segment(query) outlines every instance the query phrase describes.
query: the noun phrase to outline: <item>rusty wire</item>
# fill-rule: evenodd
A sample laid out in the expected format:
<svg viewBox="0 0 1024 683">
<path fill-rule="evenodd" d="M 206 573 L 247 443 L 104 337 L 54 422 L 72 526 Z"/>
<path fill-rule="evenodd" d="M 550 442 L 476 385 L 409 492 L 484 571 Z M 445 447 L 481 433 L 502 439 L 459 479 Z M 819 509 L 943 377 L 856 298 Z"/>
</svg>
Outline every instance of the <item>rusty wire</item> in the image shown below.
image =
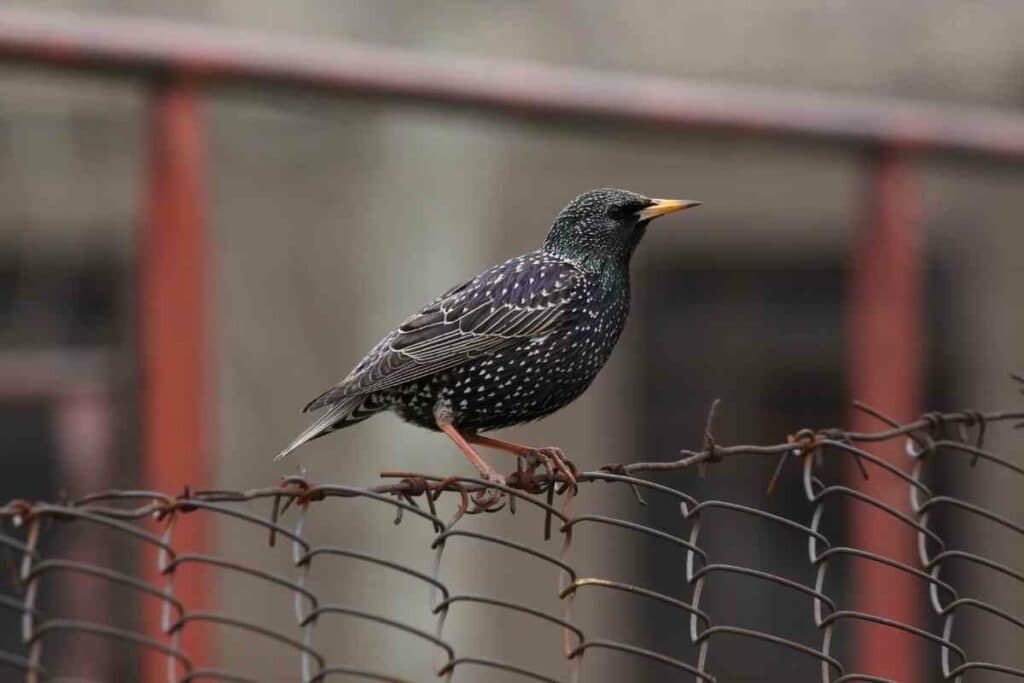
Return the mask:
<svg viewBox="0 0 1024 683">
<path fill-rule="evenodd" d="M 639 504 L 655 496 L 678 508 L 687 535 L 608 515 L 572 513 L 573 496 L 550 474 L 520 468 L 504 487 L 475 478 L 389 472 L 386 483 L 368 488 L 310 482 L 299 476 L 286 477 L 277 486 L 241 491 L 187 491 L 178 496 L 146 491 L 107 491 L 64 503 L 12 501 L 0 509 L 0 549 L 7 558 L 6 592 L 0 595 L 0 610 L 20 615 L 22 651 L 0 653 L 0 669 L 32 683 L 47 680 L 47 662 L 56 662 L 60 654 L 45 644 L 55 632 L 88 633 L 167 658 L 167 681 L 249 681 L 243 674 L 217 668 L 217 662 L 195 662 L 183 647 L 182 632 L 191 624 L 202 623 L 276 641 L 295 652 L 295 679 L 308 683 L 333 679 L 403 681 L 387 671 L 387 661 L 373 670 L 334 660 L 328 649 L 313 647 L 315 626 L 330 615 L 343 615 L 401 631 L 437 649 L 439 660 L 433 674 L 448 682 L 459 668 L 485 668 L 534 681 L 579 681 L 581 662 L 590 651 L 606 650 L 655 662 L 695 681 L 718 681 L 710 659 L 711 647 L 727 649 L 739 639 L 753 639 L 818 663 L 822 683 L 886 680 L 853 670 L 836 656 L 836 625 L 847 621 L 867 622 L 912 635 L 937 647 L 943 681 L 961 682 L 969 671 L 987 670 L 1024 680 L 1024 671 L 1007 664 L 973 659 L 956 637 L 956 617 L 968 608 L 993 615 L 1009 628 L 1024 630 L 1024 616 L 970 596 L 943 576 L 951 562 L 970 562 L 1024 583 L 1024 567 L 1012 567 L 954 545 L 931 526 L 936 509 L 953 507 L 1024 535 L 1024 526 L 975 503 L 930 490 L 925 471 L 939 458 L 961 458 L 1023 476 L 1024 467 L 986 449 L 986 435 L 997 425 L 1024 419 L 1024 412 L 977 412 L 931 413 L 903 425 L 866 406 L 861 407 L 886 425 L 881 431 L 802 430 L 776 445 L 722 447 L 712 437 L 713 405 L 699 451 L 683 451 L 679 460 L 615 465 L 577 475 L 580 497 L 604 495 L 605 486 L 631 486 Z M 643 478 L 741 455 L 779 456 L 778 478 L 787 459 L 798 458 L 803 491 L 813 510 L 809 520 L 794 520 L 730 500 L 702 500 L 665 483 Z M 527 662 L 504 662 L 459 651 L 445 636 L 449 609 L 457 603 L 474 603 L 527 616 L 562 632 L 566 669 L 556 675 L 532 670 Z M 430 600 L 418 608 L 437 618 L 432 631 L 353 605 L 325 603 L 308 585 L 308 574 L 318 557 L 341 556 L 414 579 L 429 589 Z M 605 577 L 581 575 L 572 562 L 573 533 L 582 528 L 614 528 L 661 543 L 679 553 L 686 599 Z M 446 545 L 455 538 L 526 554 L 546 564 L 557 578 L 546 595 L 548 608 L 518 604 L 492 596 L 457 592 L 439 571 Z M 361 499 L 389 509 L 399 523 L 408 517 L 422 521 L 423 542 L 407 551 L 417 555 L 434 554 L 430 573 L 353 547 L 313 544 L 308 538 L 308 512 L 312 506 Z M 942 626 L 939 632 L 843 607 L 825 591 L 829 567 L 840 557 L 875 562 L 919 579 Z M 155 635 L 41 612 L 40 579 L 58 571 L 86 574 L 156 598 L 162 603 L 161 633 Z M 176 570 L 191 563 L 245 575 L 293 595 L 295 619 L 290 630 L 253 623 L 233 615 L 193 609 L 174 593 Z M 806 539 L 813 584 L 754 567 L 717 562 L 701 545 L 705 519 L 719 515 L 743 515 Z M 573 600 L 595 599 L 612 591 L 675 609 L 689 624 L 687 636 L 697 657 L 599 637 L 573 618 Z M 718 622 L 714 604 L 705 604 L 706 585 L 726 574 L 788 590 L 821 636 L 817 642 L 800 642 L 786 635 Z M 265 530 L 271 547 L 281 540 L 290 545 L 293 573 L 284 576 L 225 557 L 183 552 L 175 547 L 173 528 L 182 515 L 227 516 Z M 918 536 L 919 566 L 832 542 L 821 529 L 827 500 L 848 497 L 878 508 Z M 39 541 L 56 523 L 101 526 L 152 547 L 163 583 L 156 585 L 121 568 L 44 555 Z M 558 556 L 519 541 L 464 528 L 466 516 L 481 512 L 471 493 L 494 488 L 502 490 L 509 507 L 532 505 L 546 517 L 545 535 L 559 534 L 563 540 Z M 909 513 L 858 490 L 856 480 L 830 484 L 821 479 L 816 466 L 822 456 L 853 459 L 866 475 L 865 462 L 902 483 L 910 493 Z M 904 469 L 867 450 L 871 444 L 904 439 L 912 468 Z M 241 504 L 268 501 L 266 515 L 256 514 Z M 445 516 L 438 503 L 444 497 L 454 512 Z"/>
</svg>

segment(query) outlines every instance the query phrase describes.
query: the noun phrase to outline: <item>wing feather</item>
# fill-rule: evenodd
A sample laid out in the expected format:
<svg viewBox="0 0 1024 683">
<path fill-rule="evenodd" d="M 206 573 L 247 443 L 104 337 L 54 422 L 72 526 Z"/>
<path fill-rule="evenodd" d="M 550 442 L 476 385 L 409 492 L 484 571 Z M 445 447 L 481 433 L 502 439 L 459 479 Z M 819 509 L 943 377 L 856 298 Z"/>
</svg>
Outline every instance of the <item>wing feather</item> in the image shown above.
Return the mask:
<svg viewBox="0 0 1024 683">
<path fill-rule="evenodd" d="M 381 340 L 344 380 L 307 405 L 306 410 L 313 410 L 354 396 L 393 388 L 453 368 L 473 358 L 492 353 L 529 338 L 543 336 L 568 323 L 573 317 L 574 303 L 581 294 L 584 274 L 573 265 L 541 252 L 535 252 L 503 263 L 452 289 L 403 322 L 401 326 Z"/>
</svg>

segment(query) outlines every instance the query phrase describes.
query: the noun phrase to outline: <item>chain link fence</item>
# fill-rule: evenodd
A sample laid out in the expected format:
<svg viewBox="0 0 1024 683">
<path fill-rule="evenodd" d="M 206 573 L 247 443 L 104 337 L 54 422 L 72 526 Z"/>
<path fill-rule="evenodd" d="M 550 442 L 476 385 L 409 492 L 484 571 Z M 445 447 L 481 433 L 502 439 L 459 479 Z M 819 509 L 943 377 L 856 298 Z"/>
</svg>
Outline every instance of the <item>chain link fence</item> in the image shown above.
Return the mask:
<svg viewBox="0 0 1024 683">
<path fill-rule="evenodd" d="M 245 491 L 189 491 L 177 496 L 148 491 L 106 491 L 69 502 L 10 501 L 0 511 L 4 524 L 0 540 L 7 566 L 0 609 L 13 617 L 0 662 L 4 680 L 78 680 L 67 644 L 81 637 L 116 641 L 120 650 L 166 660 L 166 681 L 251 681 L 260 675 L 221 668 L 221 662 L 195 660 L 183 635 L 191 629 L 280 646 L 294 662 L 294 680 L 308 682 L 335 680 L 406 681 L 395 673 L 391 656 L 360 663 L 344 659 L 329 639 L 317 638 L 318 626 L 330 619 L 351 619 L 352 629 L 388 629 L 431 651 L 435 662 L 414 679 L 534 680 L 556 683 L 589 679 L 582 666 L 608 653 L 660 669 L 658 680 L 722 681 L 711 653 L 738 652 L 743 642 L 754 641 L 787 657 L 811 662 L 822 683 L 887 680 L 857 671 L 844 646 L 851 622 L 865 623 L 918 639 L 944 681 L 972 681 L 985 671 L 1009 679 L 1024 679 L 1024 668 L 972 655 L 958 626 L 967 611 L 988 614 L 987 629 L 1002 629 L 1013 642 L 1024 636 L 1024 617 L 1009 598 L 1001 602 L 979 598 L 976 583 L 958 584 L 953 565 L 965 564 L 1024 585 L 1024 567 L 974 551 L 969 539 L 955 537 L 935 517 L 952 513 L 969 515 L 1006 530 L 1019 547 L 1024 526 L 1002 510 L 999 500 L 970 501 L 945 493 L 964 491 L 964 480 L 933 482 L 933 470 L 946 460 L 964 461 L 969 473 L 997 469 L 1001 478 L 1024 476 L 1024 465 L 987 447 L 993 432 L 1021 426 L 1024 411 L 931 413 L 903 425 L 863 405 L 880 422 L 878 432 L 802 429 L 777 445 L 719 446 L 712 433 L 713 407 L 701 450 L 684 452 L 678 461 L 615 465 L 579 474 L 577 491 L 542 469 L 520 466 L 503 487 L 473 478 L 386 472 L 384 483 L 370 488 L 317 483 L 295 475 L 277 485 Z M 778 457 L 775 479 L 797 476 L 812 513 L 807 519 L 792 519 L 728 499 L 700 500 L 669 481 L 671 473 L 686 468 L 707 468 L 723 458 Z M 875 563 L 911 578 L 934 614 L 917 625 L 847 607 L 829 579 L 850 561 Z M 576 552 L 580 536 L 615 532 L 663 545 L 676 563 L 674 586 L 638 585 L 584 570 Z M 454 544 L 472 544 L 474 553 L 513 553 L 545 566 L 551 581 L 530 588 L 531 603 L 463 590 L 450 579 L 442 558 Z M 175 592 L 176 579 L 197 567 L 211 575 L 247 577 L 291 596 L 293 616 L 275 623 L 255 621 L 227 610 L 196 608 Z M 533 656 L 504 661 L 461 648 L 450 636 L 455 620 L 473 618 L 472 605 L 523 627 L 551 632 L 552 647 L 561 647 L 561 670 L 538 670 Z M 724 562 L 707 552 L 706 534 L 716 518 L 738 516 L 760 528 L 775 527 L 806 542 L 806 556 L 793 558 L 793 574 Z M 85 575 L 161 605 L 160 637 L 148 636 L 138 624 L 108 623 L 69 615 L 67 596 L 46 597 L 57 575 Z M 708 588 L 727 577 L 749 583 L 754 596 L 772 586 L 790 594 L 791 611 L 814 626 L 812 639 L 723 620 Z M 314 568 L 337 575 L 357 565 L 423 586 L 423 602 L 403 602 L 401 614 L 329 600 L 310 581 Z M 288 550 L 290 571 L 284 574 L 236 557 L 193 553 L 175 546 L 175 527 L 185 523 L 211 524 L 219 516 L 264 534 L 266 553 Z M 839 543 L 826 524 L 849 499 L 868 506 L 916 535 L 918 558 L 914 563 Z M 384 516 L 413 532 L 392 557 L 349 544 L 313 540 L 311 511 L 328 509 L 331 515 L 349 515 L 358 501 L 361 515 Z M 656 604 L 679 618 L 673 648 L 641 631 L 631 640 L 605 636 L 585 614 L 611 608 L 611 593 Z M 136 550 L 107 557 L 82 558 L 55 554 L 46 540 L 60 530 L 77 532 L 93 528 L 126 540 Z M 823 461 L 849 459 L 848 472 L 896 482 L 908 497 L 905 508 L 866 492 L 859 475 L 825 480 Z M 475 521 L 511 511 L 526 526 L 526 541 L 495 533 Z M 593 502 L 628 494 L 631 516 L 603 514 Z M 652 525 L 642 511 L 654 505 L 675 509 L 672 525 Z M 504 493 L 497 508 L 480 509 L 476 493 L 497 487 Z M 876 455 L 878 445 L 899 443 L 905 463 Z M 147 573 L 143 557 L 154 559 L 156 569 Z"/>
</svg>

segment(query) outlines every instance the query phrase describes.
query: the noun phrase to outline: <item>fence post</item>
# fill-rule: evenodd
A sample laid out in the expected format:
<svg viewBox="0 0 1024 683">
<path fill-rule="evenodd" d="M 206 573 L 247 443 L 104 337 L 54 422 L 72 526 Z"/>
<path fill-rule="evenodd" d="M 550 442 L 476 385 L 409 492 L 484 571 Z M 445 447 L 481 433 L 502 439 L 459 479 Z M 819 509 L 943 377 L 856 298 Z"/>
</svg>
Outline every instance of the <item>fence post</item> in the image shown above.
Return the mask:
<svg viewBox="0 0 1024 683">
<path fill-rule="evenodd" d="M 851 395 L 902 421 L 921 413 L 925 348 L 924 321 L 924 264 L 921 228 L 920 190 L 907 149 L 887 147 L 871 151 L 868 167 L 868 191 L 866 215 L 854 239 L 848 297 L 847 334 L 848 389 Z M 853 561 L 850 575 L 852 608 L 920 626 L 924 606 L 922 586 L 911 576 L 870 561 Z M 909 682 L 924 680 L 919 639 L 890 628 L 858 622 L 855 627 L 853 670 Z M 851 500 L 848 505 L 851 544 L 915 566 L 917 562 L 913 530 L 879 509 Z M 879 468 L 870 468 L 871 479 L 865 482 L 851 461 L 846 475 L 859 490 L 909 513 L 906 484 Z M 905 471 L 910 461 L 902 452 L 900 440 L 891 440 L 868 449 Z M 856 410 L 848 421 L 854 430 L 877 430 L 879 422 Z"/>
<path fill-rule="evenodd" d="M 210 479 L 207 455 L 209 415 L 207 309 L 208 300 L 206 219 L 203 194 L 205 145 L 197 85 L 181 78 L 171 77 L 154 82 L 151 92 L 148 137 L 148 189 L 145 223 L 139 246 L 139 351 L 141 367 L 141 418 L 142 480 L 146 489 L 171 493 L 208 486 Z M 208 588 L 194 567 L 176 577 L 174 594 L 192 609 L 203 609 Z M 208 532 L 202 525 L 181 520 L 175 527 L 175 546 L 182 552 L 203 552 L 208 545 Z M 141 664 L 142 680 L 147 682 L 167 680 L 166 658 L 147 654 Z M 194 660 L 203 661 L 213 646 L 186 629 L 183 648 Z M 146 632 L 160 640 L 160 604 L 146 600 L 143 617 Z M 162 586 L 164 578 L 158 575 L 155 550 L 142 559 L 146 579 Z"/>
</svg>

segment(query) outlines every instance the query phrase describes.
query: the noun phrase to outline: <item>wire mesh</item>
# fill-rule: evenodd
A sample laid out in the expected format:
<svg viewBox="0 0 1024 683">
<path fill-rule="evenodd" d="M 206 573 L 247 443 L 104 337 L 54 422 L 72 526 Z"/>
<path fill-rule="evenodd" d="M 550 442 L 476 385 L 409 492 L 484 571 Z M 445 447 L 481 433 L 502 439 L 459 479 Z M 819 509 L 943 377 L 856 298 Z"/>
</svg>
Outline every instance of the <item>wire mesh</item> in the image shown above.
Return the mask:
<svg viewBox="0 0 1024 683">
<path fill-rule="evenodd" d="M 858 671 L 836 648 L 845 623 L 868 623 L 920 639 L 936 657 L 943 681 L 964 681 L 981 671 L 1024 680 L 1024 670 L 1009 663 L 973 656 L 956 627 L 965 611 L 984 612 L 1019 639 L 1024 620 L 1012 607 L 978 597 L 974 585 L 957 584 L 953 565 L 968 564 L 1024 584 L 1024 569 L 976 552 L 935 525 L 935 516 L 947 511 L 973 516 L 1020 536 L 1024 525 L 982 504 L 946 494 L 930 484 L 931 469 L 946 458 L 1015 476 L 1024 475 L 1024 467 L 985 445 L 994 430 L 1024 419 L 1024 412 L 979 412 L 931 413 L 903 425 L 868 407 L 860 406 L 883 423 L 879 431 L 800 430 L 778 445 L 719 446 L 712 435 L 713 406 L 702 446 L 672 462 L 639 462 L 580 473 L 575 492 L 561 476 L 520 466 L 504 486 L 474 478 L 386 472 L 387 481 L 375 487 L 317 484 L 299 476 L 286 477 L 276 486 L 243 491 L 187 491 L 177 496 L 148 491 L 108 491 L 65 502 L 10 501 L 0 511 L 4 524 L 0 539 L 7 569 L 0 609 L 20 619 L 19 648 L 0 651 L 4 680 L 48 681 L 63 663 L 57 635 L 98 637 L 166 661 L 166 681 L 250 681 L 251 674 L 223 669 L 218 662 L 193 660 L 182 634 L 201 625 L 258 642 L 272 641 L 292 653 L 295 679 L 308 683 L 331 680 L 402 681 L 386 658 L 371 666 L 342 659 L 331 644 L 317 639 L 318 626 L 335 617 L 400 632 L 436 651 L 436 665 L 417 678 L 451 681 L 458 671 L 487 670 L 518 679 L 558 683 L 582 680 L 581 664 L 600 651 L 661 666 L 674 680 L 721 681 L 711 651 L 729 652 L 740 641 L 752 641 L 814 663 L 822 683 L 887 680 Z M 739 456 L 778 456 L 777 477 L 798 475 L 812 512 L 809 519 L 791 519 L 731 500 L 702 499 L 661 480 L 670 472 Z M 561 636 L 562 670 L 538 671 L 533 661 L 504 661 L 457 647 L 449 636 L 456 608 L 471 605 L 526 619 Z M 876 563 L 918 580 L 940 625 L 912 624 L 845 607 L 828 580 L 848 559 Z M 671 590 L 583 573 L 573 551 L 578 534 L 613 531 L 663 544 L 679 557 L 678 585 Z M 534 591 L 538 605 L 460 590 L 443 571 L 442 558 L 452 543 L 473 543 L 476 552 L 510 552 L 528 557 L 551 570 L 550 586 Z M 261 582 L 291 596 L 294 618 L 289 625 L 261 623 L 227 611 L 209 611 L 185 603 L 175 592 L 175 577 L 192 565 Z M 140 628 L 69 617 L 58 600 L 42 608 L 49 577 L 67 573 L 88 575 L 161 603 L 160 635 L 148 635 Z M 737 515 L 806 540 L 807 555 L 799 564 L 811 570 L 812 581 L 765 568 L 721 562 L 708 551 L 705 540 L 710 521 Z M 400 618 L 364 606 L 326 600 L 309 581 L 314 567 L 340 559 L 420 583 L 430 599 L 406 605 Z M 707 589 L 727 577 L 751 583 L 758 592 L 773 586 L 791 594 L 793 608 L 814 624 L 814 640 L 722 620 Z M 311 510 L 325 506 L 342 515 L 359 500 L 403 526 L 415 525 L 417 543 L 401 546 L 401 557 L 390 557 L 352 545 L 315 542 L 311 537 Z M 174 529 L 185 517 L 209 523 L 218 515 L 266 533 L 267 548 L 284 546 L 290 553 L 287 575 L 239 558 L 185 552 L 175 544 Z M 657 648 L 638 634 L 634 642 L 608 637 L 576 615 L 585 600 L 600 610 L 612 593 L 654 603 L 678 615 L 685 626 L 679 648 Z M 825 532 L 824 520 L 847 498 L 875 508 L 916 534 L 919 558 L 916 565 L 839 543 Z M 100 527 L 152 551 L 161 581 L 152 582 L 136 563 L 112 560 L 106 565 L 52 554 L 43 540 L 60 527 Z M 860 490 L 860 478 L 826 481 L 822 461 L 849 458 L 863 473 L 893 478 L 910 494 L 904 510 Z M 647 524 L 646 519 L 573 511 L 580 503 L 630 489 L 633 511 L 655 503 L 672 507 L 679 512 L 672 526 Z M 496 508 L 537 510 L 544 520 L 533 544 L 474 527 L 471 520 Z M 903 442 L 906 468 L 871 452 L 874 444 Z M 504 494 L 497 506 L 481 506 L 479 493 L 498 489 Z M 418 625 L 412 614 L 428 616 L 433 628 Z M 428 570 L 417 563 L 429 557 Z"/>
</svg>

